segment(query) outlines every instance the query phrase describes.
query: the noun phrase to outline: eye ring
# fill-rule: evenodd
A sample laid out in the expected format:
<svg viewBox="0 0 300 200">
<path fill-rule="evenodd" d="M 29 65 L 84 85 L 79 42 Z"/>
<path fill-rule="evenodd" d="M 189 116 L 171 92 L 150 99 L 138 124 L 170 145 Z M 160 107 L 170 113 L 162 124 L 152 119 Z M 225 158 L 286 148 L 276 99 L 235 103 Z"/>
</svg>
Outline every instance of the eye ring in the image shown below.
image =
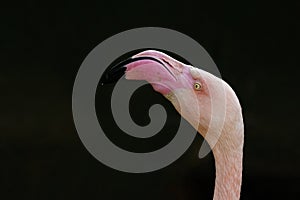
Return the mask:
<svg viewBox="0 0 300 200">
<path fill-rule="evenodd" d="M 194 89 L 197 90 L 201 90 L 202 88 L 202 84 L 199 82 L 195 82 L 194 85 Z"/>
</svg>

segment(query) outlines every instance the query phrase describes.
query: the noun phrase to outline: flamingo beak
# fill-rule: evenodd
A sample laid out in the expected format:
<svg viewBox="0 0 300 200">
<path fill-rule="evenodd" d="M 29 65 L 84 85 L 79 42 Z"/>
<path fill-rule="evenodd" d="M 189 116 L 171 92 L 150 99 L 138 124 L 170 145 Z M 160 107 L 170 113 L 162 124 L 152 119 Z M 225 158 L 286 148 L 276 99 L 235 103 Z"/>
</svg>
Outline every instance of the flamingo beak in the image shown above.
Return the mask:
<svg viewBox="0 0 300 200">
<path fill-rule="evenodd" d="M 132 57 L 125 60 L 106 70 L 103 74 L 100 80 L 100 84 L 103 85 L 117 82 L 125 73 L 127 79 L 134 80 L 145 80 L 149 82 L 153 87 L 156 91 L 164 93 L 168 91 L 166 88 L 164 89 L 160 82 L 164 80 L 175 82 L 177 78 L 170 67 L 165 61 L 155 57 L 149 56 L 138 56 L 136 55 Z"/>
<path fill-rule="evenodd" d="M 156 65 L 160 65 L 175 79 L 176 79 L 175 75 L 170 70 L 168 66 L 163 61 L 158 59 L 154 57 L 146 56 L 140 56 L 138 57 L 131 57 L 117 64 L 110 68 L 106 69 L 102 76 L 100 80 L 100 84 L 103 85 L 117 82 L 125 73 L 130 71 L 134 71 L 133 69 L 137 66 L 142 65 L 142 63 L 145 65 L 151 64 L 155 63 Z"/>
<path fill-rule="evenodd" d="M 125 74 L 127 80 L 142 80 L 146 81 L 151 84 L 154 90 L 164 95 L 166 95 L 173 91 L 177 89 L 184 88 L 189 88 L 193 80 L 190 75 L 190 66 L 184 64 L 165 54 L 164 53 L 152 50 L 148 50 L 135 55 L 132 57 L 119 63 L 111 68 L 107 69 L 104 73 L 99 82 L 103 85 L 108 83 L 112 83 L 116 82 Z"/>
</svg>

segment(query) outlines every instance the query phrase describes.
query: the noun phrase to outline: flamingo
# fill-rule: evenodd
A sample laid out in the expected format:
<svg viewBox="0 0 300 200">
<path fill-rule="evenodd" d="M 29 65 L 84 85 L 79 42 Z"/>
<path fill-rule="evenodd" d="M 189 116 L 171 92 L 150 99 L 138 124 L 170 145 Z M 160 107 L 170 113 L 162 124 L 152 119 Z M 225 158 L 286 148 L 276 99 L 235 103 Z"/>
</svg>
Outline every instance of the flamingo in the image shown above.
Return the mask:
<svg viewBox="0 0 300 200">
<path fill-rule="evenodd" d="M 108 72 L 102 81 L 110 82 L 121 77 L 125 73 L 127 80 L 144 80 L 149 82 L 155 91 L 160 93 L 168 99 L 179 113 L 206 139 L 212 150 L 215 160 L 216 172 L 214 193 L 213 200 L 236 200 L 240 198 L 241 185 L 242 181 L 242 167 L 244 134 L 244 129 L 241 106 L 235 93 L 231 87 L 223 80 L 205 71 L 183 63 L 159 51 L 153 50 L 147 50 L 133 56 Z M 225 119 L 222 127 L 209 127 L 211 121 L 219 121 L 218 113 L 213 113 L 211 110 L 212 97 L 217 97 L 217 101 L 223 101 L 223 98 L 218 99 L 218 94 L 219 88 L 224 88 L 225 100 Z M 212 129 L 210 137 L 206 137 L 209 128 Z M 194 109 L 198 106 L 200 110 Z M 201 115 L 199 115 L 198 111 L 201 111 Z M 221 133 L 217 133 L 219 129 Z M 179 101 L 184 103 L 179 104 Z"/>
</svg>

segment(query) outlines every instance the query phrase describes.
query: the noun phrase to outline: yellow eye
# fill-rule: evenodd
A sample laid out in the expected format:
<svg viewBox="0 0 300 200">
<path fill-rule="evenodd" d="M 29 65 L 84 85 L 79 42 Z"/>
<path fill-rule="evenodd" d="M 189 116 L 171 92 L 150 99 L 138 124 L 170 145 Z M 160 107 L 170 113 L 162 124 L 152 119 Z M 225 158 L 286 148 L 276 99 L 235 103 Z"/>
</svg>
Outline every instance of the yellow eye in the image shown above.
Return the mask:
<svg viewBox="0 0 300 200">
<path fill-rule="evenodd" d="M 196 90 L 200 90 L 202 87 L 201 83 L 197 82 L 195 83 L 194 84 L 194 89 Z"/>
</svg>

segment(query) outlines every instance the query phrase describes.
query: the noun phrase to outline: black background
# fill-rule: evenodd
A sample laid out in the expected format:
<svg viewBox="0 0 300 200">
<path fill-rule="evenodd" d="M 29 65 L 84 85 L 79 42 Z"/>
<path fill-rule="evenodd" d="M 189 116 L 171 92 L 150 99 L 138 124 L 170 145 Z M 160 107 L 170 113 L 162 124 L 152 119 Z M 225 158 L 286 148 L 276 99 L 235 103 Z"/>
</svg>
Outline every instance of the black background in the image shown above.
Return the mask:
<svg viewBox="0 0 300 200">
<path fill-rule="evenodd" d="M 82 144 L 74 127 L 71 104 L 72 89 L 76 74 L 83 60 L 94 47 L 107 38 L 122 31 L 137 27 L 154 26 L 170 28 L 184 33 L 198 41 L 211 55 L 225 80 L 234 88 L 242 104 L 245 124 L 245 141 L 243 181 L 241 199 L 285 199 L 298 198 L 300 185 L 299 110 L 298 82 L 299 78 L 299 5 L 286 2 L 243 1 L 217 3 L 208 1 L 195 3 L 184 1 L 157 2 L 101 1 L 84 2 L 72 1 L 42 3 L 38 1 L 26 1 L 12 5 L 3 5 L 1 13 L 1 60 L 0 83 L 1 90 L 0 133 L 0 194 L 3 199 L 184 199 L 212 199 L 214 183 L 214 162 L 212 154 L 199 161 L 197 154 L 203 138 L 198 134 L 193 144 L 183 156 L 170 166 L 155 172 L 143 174 L 130 174 L 117 171 L 103 165 L 91 156 Z M 139 146 L 137 142 L 114 134 L 121 134 L 111 123 L 111 139 L 128 149 L 137 148 L 137 152 L 151 149 L 155 145 L 162 145 L 152 141 Z M 144 92 L 165 105 L 171 114 L 170 120 L 177 120 L 178 116 L 169 103 L 149 88 L 145 88 Z M 96 109 L 101 112 L 102 97 L 97 96 Z M 164 134 L 162 141 L 172 138 L 172 134 Z M 142 102 L 147 101 L 141 94 L 137 93 Z M 141 118 L 138 123 L 144 123 L 148 120 Z M 139 100 L 134 105 L 139 109 Z"/>
</svg>

